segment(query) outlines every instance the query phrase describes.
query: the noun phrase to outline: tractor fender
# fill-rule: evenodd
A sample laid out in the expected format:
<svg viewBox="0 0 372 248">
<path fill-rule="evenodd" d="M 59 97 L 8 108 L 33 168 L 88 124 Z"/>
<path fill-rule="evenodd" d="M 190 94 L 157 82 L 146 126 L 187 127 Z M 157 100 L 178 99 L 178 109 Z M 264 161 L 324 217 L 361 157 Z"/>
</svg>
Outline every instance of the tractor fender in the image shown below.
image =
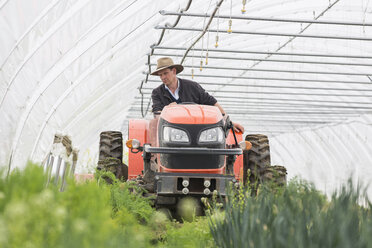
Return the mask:
<svg viewBox="0 0 372 248">
<path fill-rule="evenodd" d="M 149 122 L 148 120 L 138 119 L 131 119 L 133 120 L 129 120 L 128 131 L 128 139 L 136 139 L 140 141 L 142 145 L 146 143 L 149 143 Z M 132 179 L 137 177 L 137 176 L 142 174 L 144 168 L 144 164 L 142 156 L 142 152 L 134 153 L 130 151 L 128 153 L 128 179 Z"/>
<path fill-rule="evenodd" d="M 235 178 L 241 182 L 243 182 L 243 155 L 238 155 L 236 158 L 234 165 L 234 172 Z M 230 130 L 226 139 L 226 143 L 227 145 L 231 145 L 235 144 L 235 140 L 232 131 Z M 243 140 L 243 133 L 239 132 L 235 132 L 235 133 L 237 140 L 238 143 Z"/>
</svg>

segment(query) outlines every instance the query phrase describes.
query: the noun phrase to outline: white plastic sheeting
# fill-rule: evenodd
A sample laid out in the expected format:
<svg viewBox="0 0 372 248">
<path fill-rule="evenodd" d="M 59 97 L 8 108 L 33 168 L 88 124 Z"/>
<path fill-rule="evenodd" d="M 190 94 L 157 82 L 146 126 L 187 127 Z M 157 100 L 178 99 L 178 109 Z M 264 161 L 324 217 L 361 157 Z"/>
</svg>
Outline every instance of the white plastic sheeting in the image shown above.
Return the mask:
<svg viewBox="0 0 372 248">
<path fill-rule="evenodd" d="M 241 15 L 242 1 L 225 0 L 212 21 L 209 30 L 188 54 L 184 62 L 185 70 L 180 76 L 198 81 L 215 96 L 234 120 L 243 123 L 248 133 L 267 133 L 270 137 L 274 163 L 287 166 L 290 177 L 299 175 L 316 183 L 319 188 L 330 191 L 352 174 L 367 184 L 372 178 L 371 160 L 372 60 L 372 5 L 369 0 L 256 0 L 246 1 L 246 13 Z M 140 86 L 144 97 L 143 107 L 146 111 L 152 89 L 160 83 L 158 78 L 150 76 L 147 83 L 142 83 L 149 69 L 147 63 L 150 46 L 158 42 L 162 27 L 169 26 L 150 59 L 152 70 L 159 56 L 170 55 L 178 62 L 206 25 L 210 17 L 182 16 L 174 29 L 168 29 L 178 18 L 173 15 L 162 15 L 158 11 L 179 12 L 191 2 L 190 7 L 185 13 L 210 15 L 219 1 L 211 0 L 176 1 L 116 0 L 105 1 L 93 0 L 58 0 L 50 1 L 2 0 L 0 5 L 0 162 L 2 166 L 22 167 L 27 159 L 42 161 L 50 149 L 56 132 L 70 135 L 74 145 L 80 149 L 79 171 L 94 167 L 97 157 L 99 133 L 104 130 L 120 130 L 126 133 L 126 120 L 135 117 L 142 118 Z M 228 20 L 222 16 L 242 16 L 290 19 L 294 22 L 232 19 L 232 34 L 227 34 Z M 342 25 L 315 23 L 320 21 L 343 22 Z M 209 55 L 208 66 L 204 63 L 207 50 Z M 217 34 L 219 47 L 215 48 L 215 38 Z M 200 60 L 204 66 L 200 72 Z"/>
<path fill-rule="evenodd" d="M 298 176 L 314 183 L 317 188 L 322 190 L 330 196 L 341 184 L 345 184 L 350 178 L 355 183 L 359 182 L 363 188 L 368 187 L 368 196 L 372 197 L 371 176 L 371 165 L 372 155 L 371 151 L 372 143 L 372 123 L 370 117 L 364 116 L 346 122 L 323 126 L 318 128 L 293 132 L 279 135 L 271 139 L 272 157 L 273 164 L 285 164 L 288 170 L 288 174 L 289 178 Z"/>
</svg>

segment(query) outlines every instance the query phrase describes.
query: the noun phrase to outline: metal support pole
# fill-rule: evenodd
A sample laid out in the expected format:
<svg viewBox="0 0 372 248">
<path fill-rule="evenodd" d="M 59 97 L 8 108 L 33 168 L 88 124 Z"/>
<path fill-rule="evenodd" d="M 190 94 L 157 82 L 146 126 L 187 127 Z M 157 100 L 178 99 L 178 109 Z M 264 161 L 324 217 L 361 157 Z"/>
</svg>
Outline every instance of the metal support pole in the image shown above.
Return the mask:
<svg viewBox="0 0 372 248">
<path fill-rule="evenodd" d="M 257 97 L 252 97 L 246 98 L 248 97 L 234 96 L 216 96 L 217 99 L 233 99 L 234 101 L 241 100 L 245 100 L 245 101 L 250 99 L 263 100 L 273 101 L 280 102 L 297 102 L 304 103 L 302 102 L 319 103 L 326 103 L 335 104 L 339 103 L 344 104 L 348 103 L 349 104 L 356 104 L 372 106 L 370 101 L 366 102 L 346 101 L 345 100 L 341 101 L 335 101 L 323 100 L 315 99 L 317 100 L 311 99 L 299 99 L 281 98 L 277 98 Z"/>
<path fill-rule="evenodd" d="M 284 112 L 289 111 L 300 111 L 304 113 L 305 114 L 309 112 L 307 111 L 313 111 L 325 113 L 342 113 L 349 114 L 347 113 L 358 114 L 363 114 L 372 113 L 372 110 L 366 110 L 344 109 L 336 109 L 322 108 L 300 107 L 281 106 L 265 105 L 255 104 L 247 105 L 243 104 L 235 105 L 231 104 L 231 105 L 225 103 L 224 105 L 223 103 L 224 110 L 228 113 L 230 113 L 230 109 L 232 111 L 248 109 L 254 110 L 267 111 L 267 110 L 274 111 L 280 111 Z"/>
<path fill-rule="evenodd" d="M 241 114 L 231 114 L 232 117 L 239 116 L 238 119 L 241 120 L 247 119 L 248 120 L 265 121 L 269 122 L 284 123 L 290 123 L 294 122 L 299 123 L 304 123 L 323 124 L 336 122 L 340 121 L 344 121 L 348 119 L 348 117 L 344 117 L 336 116 L 338 117 L 320 115 L 316 116 L 312 115 L 313 116 L 298 116 L 294 115 L 290 116 L 285 116 L 285 119 L 283 119 L 283 116 L 273 115 L 250 115 L 243 113 L 239 113 Z M 125 117 L 130 118 L 137 118 L 140 116 L 133 113 L 129 114 Z"/>
<path fill-rule="evenodd" d="M 222 93 L 220 90 L 208 90 L 208 92 L 219 93 L 243 94 L 268 95 L 293 95 L 300 96 L 298 95 L 309 96 L 323 96 L 330 97 L 328 96 L 347 97 L 372 97 L 372 95 L 368 95 L 342 94 L 333 94 L 329 93 L 323 94 L 317 93 L 313 93 L 293 92 L 281 92 L 277 91 L 273 92 L 257 91 L 239 91 L 225 90 L 224 89 Z M 219 95 L 213 95 L 218 99 Z M 149 90 L 147 87 L 146 89 L 142 89 L 145 90 Z M 146 91 L 142 93 L 146 94 Z M 151 95 L 151 92 L 147 93 Z"/>
<path fill-rule="evenodd" d="M 355 110 L 347 111 L 346 110 L 340 111 L 328 111 L 322 110 L 316 111 L 312 110 L 306 111 L 292 110 L 288 111 L 284 110 L 264 110 L 255 111 L 255 109 L 252 109 L 244 110 L 240 108 L 239 110 L 235 109 L 229 109 L 228 114 L 237 114 L 258 115 L 288 115 L 307 116 L 311 116 L 315 115 L 331 117 L 334 116 L 358 116 L 361 114 L 367 114 L 372 113 L 372 111 L 356 112 Z M 139 111 L 139 108 L 131 108 L 130 111 Z"/>
<path fill-rule="evenodd" d="M 304 103 L 302 102 L 318 103 L 322 103 L 339 104 L 337 103 L 346 104 L 355 104 L 368 105 L 372 106 L 370 101 L 366 102 L 346 101 L 345 100 L 341 101 L 336 101 L 322 100 L 316 99 L 318 100 L 310 99 L 299 99 L 281 98 L 277 98 L 257 97 L 248 97 L 250 98 L 239 96 L 216 96 L 217 99 L 231 99 L 235 101 L 240 100 L 266 100 L 271 101 L 290 102 L 297 102 Z M 151 93 L 145 93 L 148 95 Z"/>
<path fill-rule="evenodd" d="M 266 118 L 255 116 L 240 116 L 239 119 L 240 122 L 245 122 L 250 123 L 248 122 L 262 123 L 262 125 L 269 125 L 273 123 L 279 125 L 277 126 L 284 125 L 308 125 L 306 126 L 313 125 L 321 125 L 326 124 L 331 122 L 332 121 L 321 119 L 315 119 L 317 118 L 309 119 L 302 119 L 292 118 L 288 117 L 287 120 L 279 119 L 274 117 L 273 119 L 271 118 Z M 236 116 L 238 115 L 234 115 L 232 116 Z"/>
<path fill-rule="evenodd" d="M 292 19 L 284 18 L 261 17 L 253 16 L 249 16 L 243 15 L 245 16 L 227 15 L 219 15 L 218 18 L 223 19 L 228 19 L 247 20 L 264 21 L 279 22 L 302 23 L 322 24 L 333 25 L 357 26 L 372 26 L 372 23 L 353 22 L 335 21 L 313 20 L 315 19 L 309 20 L 311 19 L 302 19 L 290 18 Z M 211 16 L 207 14 L 191 13 L 181 13 L 169 11 L 162 10 L 158 12 L 162 15 L 174 15 L 178 16 L 199 17 L 209 17 Z"/>
<path fill-rule="evenodd" d="M 357 106 L 349 106 L 343 105 L 343 106 L 320 104 L 322 105 L 314 104 L 305 104 L 289 103 L 277 102 L 255 101 L 244 101 L 246 102 L 239 101 L 219 100 L 221 101 L 217 101 L 224 106 L 237 106 L 238 103 L 240 107 L 241 106 L 247 106 L 258 107 L 262 106 L 269 107 L 277 107 L 277 106 L 289 108 L 293 108 L 302 107 L 310 109 L 355 109 L 372 110 L 372 105 L 371 107 Z"/>
<path fill-rule="evenodd" d="M 233 101 L 225 100 L 220 100 L 218 101 L 223 107 L 228 106 L 237 106 L 238 103 L 240 108 L 241 107 L 249 107 L 258 108 L 262 107 L 271 108 L 286 107 L 287 109 L 290 108 L 294 109 L 300 107 L 300 108 L 313 109 L 346 109 L 367 110 L 372 110 L 372 105 L 371 107 L 357 106 L 348 106 L 342 105 L 338 106 L 334 105 L 328 105 L 324 104 L 320 105 L 314 104 L 300 104 L 294 103 L 288 104 L 290 103 L 276 102 L 254 101 L 237 101 L 231 100 Z M 130 106 L 135 107 L 139 107 L 141 103 L 137 102 L 133 102 L 135 103 Z M 249 100 L 251 99 L 246 99 Z"/>
<path fill-rule="evenodd" d="M 245 113 L 232 113 L 234 114 L 229 114 L 234 117 L 233 119 L 238 116 L 239 120 L 247 120 L 266 121 L 270 121 L 278 123 L 300 122 L 305 123 L 310 122 L 314 122 L 329 123 L 337 121 L 343 121 L 348 119 L 348 117 L 336 116 L 326 116 L 322 115 L 314 116 L 315 115 L 309 116 L 305 116 L 291 115 L 285 116 L 285 118 L 282 117 L 285 115 L 249 115 Z"/>
<path fill-rule="evenodd" d="M 235 111 L 233 112 L 229 112 L 230 117 L 231 116 L 266 116 L 269 118 L 277 117 L 284 118 L 292 117 L 299 120 L 305 120 L 307 119 L 312 120 L 312 119 L 325 121 L 327 122 L 331 122 L 341 120 L 346 120 L 351 117 L 358 117 L 362 114 L 346 114 L 342 113 L 336 114 L 328 114 L 319 112 L 319 113 L 313 112 L 315 113 L 310 113 L 296 112 L 289 113 L 269 111 L 263 112 L 264 111 L 251 112 L 247 112 Z M 285 123 L 288 120 L 284 120 Z"/>
<path fill-rule="evenodd" d="M 250 127 L 255 127 L 259 126 L 260 127 L 264 126 L 275 127 L 300 127 L 318 125 L 323 125 L 328 123 L 326 122 L 319 122 L 321 121 L 315 122 L 295 122 L 281 123 L 273 122 L 269 120 L 265 121 L 256 121 L 254 120 L 252 121 L 248 119 L 240 119 L 239 121 L 243 126 Z"/>
<path fill-rule="evenodd" d="M 372 41 L 372 37 L 362 37 L 348 36 L 350 37 L 344 36 L 320 35 L 312 35 L 293 33 L 267 32 L 247 31 L 235 30 L 231 33 L 238 34 L 260 35 L 271 36 L 282 36 L 287 37 L 306 38 L 327 39 L 353 40 L 362 41 Z M 184 31 L 201 32 L 204 30 L 199 28 L 179 27 L 174 27 L 172 28 L 160 25 L 156 26 L 155 25 L 155 29 L 163 29 L 179 31 Z M 223 32 L 227 33 L 227 30 L 226 30 L 209 29 L 209 32 L 215 33 L 220 32 L 218 33 L 223 33 Z"/>
<path fill-rule="evenodd" d="M 372 66 L 372 63 L 366 63 L 338 62 L 334 61 L 330 62 L 324 61 L 320 61 L 298 60 L 292 60 L 294 59 L 288 60 L 274 59 L 266 58 L 268 59 L 262 58 L 248 58 L 240 57 L 234 56 L 236 57 L 222 56 L 214 56 L 208 55 L 209 60 L 210 59 L 232 60 L 252 61 L 263 62 L 268 62 L 289 63 L 294 63 L 307 64 L 332 65 L 353 66 Z M 182 57 L 183 55 L 176 54 L 172 53 L 167 54 L 165 53 L 153 53 L 154 56 L 161 56 L 178 57 Z M 200 58 L 200 55 L 188 55 L 188 57 Z"/>
<path fill-rule="evenodd" d="M 207 50 L 210 52 L 228 53 L 249 54 L 257 54 L 276 55 L 291 56 L 312 57 L 322 57 L 343 58 L 365 59 L 372 59 L 372 56 L 355 55 L 341 54 L 311 53 L 301 53 L 281 52 L 259 51 L 247 50 L 243 50 L 221 49 L 213 49 L 211 48 Z M 187 49 L 183 47 L 156 46 L 153 46 L 151 47 L 155 49 L 170 50 L 176 50 L 183 51 Z M 202 51 L 202 49 L 198 48 L 193 48 L 194 51 Z"/>
<path fill-rule="evenodd" d="M 290 89 L 294 89 L 315 90 L 327 90 L 348 91 L 353 91 L 360 92 L 358 91 L 367 92 L 372 92 L 372 89 L 364 89 L 344 88 L 338 88 L 320 87 L 322 88 L 316 87 L 312 87 L 292 86 L 270 85 L 265 84 L 261 85 L 245 83 L 244 84 L 240 83 L 230 83 L 206 82 L 202 82 L 198 81 L 199 84 L 203 86 L 211 85 L 214 86 L 223 86 L 227 87 L 232 86 L 244 87 L 263 88 L 269 88 Z M 157 80 L 150 80 L 147 82 L 151 82 L 162 83 L 161 81 Z M 151 90 L 154 88 L 142 88 L 142 90 L 146 90 L 147 89 Z"/>
<path fill-rule="evenodd" d="M 317 71 L 313 71 L 293 70 L 287 70 L 277 69 L 279 70 L 271 69 L 257 69 L 249 68 L 237 67 L 217 66 L 209 66 L 209 65 L 202 68 L 204 69 L 227 70 L 239 70 L 247 72 L 251 71 L 258 72 L 266 72 L 285 73 L 289 73 L 310 74 L 318 74 L 333 75 L 337 75 L 358 76 L 369 76 L 369 74 L 371 74 L 372 75 L 371 71 L 370 73 L 361 73 L 345 72 L 335 72 Z M 184 68 L 193 68 L 196 66 L 188 65 L 183 65 Z M 150 64 L 150 66 L 156 66 L 156 64 Z"/>
<path fill-rule="evenodd" d="M 320 79 L 314 80 L 316 79 L 299 79 L 287 78 L 261 77 L 240 76 L 220 75 L 219 75 L 196 74 L 194 77 L 218 78 L 237 79 L 244 79 L 263 80 L 282 81 L 301 82 L 305 82 L 326 83 L 336 83 L 355 84 L 363 84 L 371 86 L 371 82 L 353 81 L 330 80 Z M 190 74 L 183 74 L 183 76 L 189 77 L 193 76 Z"/>
</svg>

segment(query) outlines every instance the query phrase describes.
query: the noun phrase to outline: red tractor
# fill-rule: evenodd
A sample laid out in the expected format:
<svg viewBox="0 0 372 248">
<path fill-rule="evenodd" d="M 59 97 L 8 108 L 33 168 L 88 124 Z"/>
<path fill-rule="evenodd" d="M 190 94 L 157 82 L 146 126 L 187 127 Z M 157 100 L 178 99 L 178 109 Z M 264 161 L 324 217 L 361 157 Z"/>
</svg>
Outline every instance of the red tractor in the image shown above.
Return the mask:
<svg viewBox="0 0 372 248">
<path fill-rule="evenodd" d="M 263 178 L 263 174 L 267 175 L 268 168 L 277 171 L 277 167 L 270 166 L 270 152 L 268 140 L 265 135 L 247 135 L 244 141 L 241 133 L 235 133 L 230 118 L 224 118 L 217 107 L 193 104 L 176 104 L 166 106 L 157 118 L 150 120 L 130 120 L 127 146 L 130 150 L 127 166 L 121 163 L 123 151 L 121 133 L 109 131 L 101 133 L 99 162 L 98 169 L 108 169 L 115 173 L 117 177 L 126 180 L 135 180 L 145 189 L 156 196 L 155 205 L 159 207 L 171 207 L 176 205 L 179 199 L 185 196 L 192 196 L 198 198 L 211 196 L 216 191 L 220 196 L 225 196 L 228 185 L 231 183 L 237 187 L 241 184 Z M 282 179 L 285 183 L 285 171 L 280 170 Z M 248 168 L 251 172 L 248 178 Z"/>
</svg>

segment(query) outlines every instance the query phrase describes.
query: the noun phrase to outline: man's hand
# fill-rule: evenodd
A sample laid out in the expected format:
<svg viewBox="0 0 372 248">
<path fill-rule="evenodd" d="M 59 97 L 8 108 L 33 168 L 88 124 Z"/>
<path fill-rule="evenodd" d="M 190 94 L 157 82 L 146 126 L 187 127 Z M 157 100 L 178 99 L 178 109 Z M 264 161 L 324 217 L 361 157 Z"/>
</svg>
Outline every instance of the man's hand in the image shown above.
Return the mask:
<svg viewBox="0 0 372 248">
<path fill-rule="evenodd" d="M 239 132 L 244 133 L 244 127 L 238 123 L 234 122 L 232 122 L 233 126 L 234 126 L 234 130 L 235 132 Z"/>
<path fill-rule="evenodd" d="M 241 124 L 234 122 L 231 121 L 231 123 L 232 123 L 234 127 L 234 131 L 237 132 L 245 133 L 244 132 L 244 128 Z M 228 115 L 223 115 L 224 122 L 226 123 L 227 119 L 228 119 Z M 229 120 L 230 122 L 230 119 Z"/>
</svg>

